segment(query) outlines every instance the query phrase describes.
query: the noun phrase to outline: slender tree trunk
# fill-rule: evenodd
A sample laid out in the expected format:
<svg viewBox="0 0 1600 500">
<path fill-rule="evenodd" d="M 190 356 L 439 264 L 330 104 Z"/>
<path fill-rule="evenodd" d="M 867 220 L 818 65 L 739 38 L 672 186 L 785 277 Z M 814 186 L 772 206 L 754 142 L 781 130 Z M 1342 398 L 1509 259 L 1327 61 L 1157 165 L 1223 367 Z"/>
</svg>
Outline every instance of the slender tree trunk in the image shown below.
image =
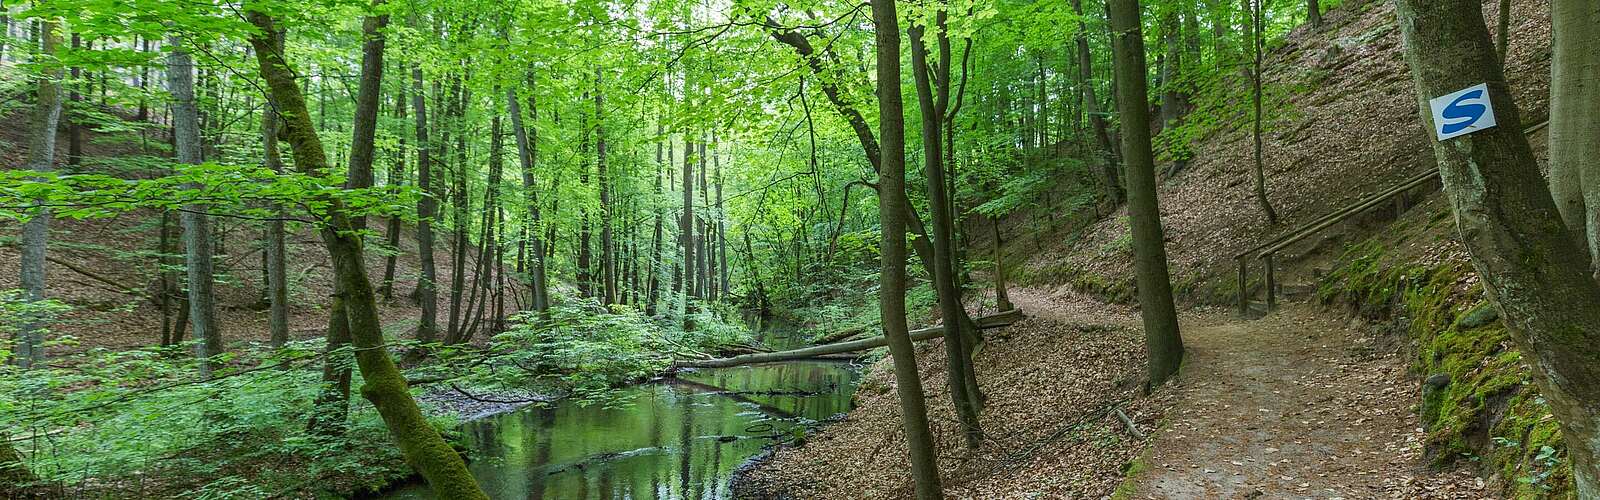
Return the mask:
<svg viewBox="0 0 1600 500">
<path fill-rule="evenodd" d="M 215 356 L 222 352 L 220 325 L 216 322 L 214 287 L 212 225 L 207 214 L 209 206 L 196 203 L 188 206 L 182 216 L 188 283 L 189 315 L 196 343 L 196 355 L 200 360 L 200 374 L 202 378 L 210 378 Z M 194 65 L 182 42 L 174 36 L 169 38 L 168 71 L 169 87 L 174 99 L 173 110 L 177 163 L 199 164 L 201 150 L 198 112 L 195 105 L 194 90 Z"/>
<path fill-rule="evenodd" d="M 534 310 L 541 313 L 547 312 L 549 307 L 547 280 L 544 253 L 544 247 L 539 226 L 541 222 L 540 205 L 538 199 L 538 183 L 535 174 L 537 155 L 538 129 L 534 123 L 524 124 L 520 104 L 515 89 L 507 90 L 508 108 L 518 148 L 525 196 L 524 203 L 528 212 L 528 234 L 531 258 L 528 263 L 529 283 L 531 290 L 531 305 Z M 530 121 L 537 121 L 537 109 L 533 95 L 534 89 L 530 75 L 528 88 Z"/>
<path fill-rule="evenodd" d="M 596 152 L 599 192 L 601 228 L 601 259 L 603 290 L 603 303 L 609 305 L 617 302 L 617 281 L 616 258 L 613 237 L 613 226 L 610 185 L 610 174 L 608 169 L 604 111 L 605 102 L 602 86 L 602 70 L 596 66 L 595 70 L 594 91 Z"/>
<path fill-rule="evenodd" d="M 68 147 L 67 164 L 75 167 L 81 165 L 83 150 L 83 129 L 78 116 L 81 112 L 83 97 L 81 89 L 84 74 L 80 66 L 72 66 L 69 72 L 71 81 L 69 87 L 69 103 L 64 111 L 68 132 Z M 73 51 L 79 50 L 82 45 L 80 33 L 73 33 L 70 38 Z"/>
<path fill-rule="evenodd" d="M 1574 240 L 1589 250 L 1585 258 L 1574 263 L 1591 263 L 1596 279 L 1600 281 L 1600 119 L 1600 67 L 1596 54 L 1600 54 L 1600 8 L 1591 0 L 1551 0 L 1553 34 L 1549 145 L 1550 151 L 1550 188 L 1562 220 Z"/>
<path fill-rule="evenodd" d="M 1320 0 L 1306 0 L 1307 4 L 1308 20 L 1308 24 L 1315 29 L 1322 27 L 1322 15 L 1320 5 Z"/>
<path fill-rule="evenodd" d="M 267 222 L 266 262 L 267 276 L 267 295 L 269 306 L 269 328 L 271 345 L 275 348 L 282 348 L 289 341 L 289 311 L 286 263 L 286 228 L 283 219 L 288 215 L 280 204 L 274 204 L 273 211 L 279 219 Z M 279 150 L 278 140 L 280 119 L 277 113 L 277 105 L 269 99 L 263 110 L 262 121 L 262 132 L 264 155 L 267 166 L 276 173 L 282 173 L 284 169 Z"/>
<path fill-rule="evenodd" d="M 648 282 L 648 292 L 646 306 L 646 315 L 654 317 L 658 311 L 659 291 L 660 285 L 659 281 L 660 268 L 662 261 L 662 243 L 666 213 L 663 204 L 663 172 L 668 164 L 663 161 L 663 147 L 670 148 L 670 138 L 666 138 L 663 123 L 658 118 L 656 131 L 658 138 L 656 144 L 656 168 L 651 207 L 655 214 L 654 218 L 652 244 Z"/>
<path fill-rule="evenodd" d="M 1498 28 L 1496 35 L 1496 46 L 1499 59 L 1503 65 L 1508 51 L 1511 11 L 1511 0 L 1500 0 L 1499 5 Z"/>
<path fill-rule="evenodd" d="M 417 203 L 417 238 L 420 273 L 416 293 L 421 310 L 415 339 L 423 343 L 435 342 L 438 334 L 437 315 L 437 278 L 434 256 L 434 239 L 432 225 L 436 210 L 438 197 L 432 186 L 431 144 L 429 140 L 428 125 L 424 91 L 423 72 L 419 66 L 411 69 L 412 105 L 416 119 L 417 167 L 418 188 L 422 194 Z M 413 19 L 412 28 L 416 27 L 417 23 Z"/>
<path fill-rule="evenodd" d="M 879 166 L 879 209 L 882 235 L 881 252 L 882 267 L 879 296 L 880 316 L 893 363 L 903 426 L 917 498 L 923 500 L 934 500 L 942 497 L 936 452 L 927 419 L 924 395 L 906 320 L 905 294 L 906 290 L 906 245 L 905 148 L 900 62 L 900 34 L 894 0 L 878 0 L 871 3 L 877 51 L 877 92 L 879 104 L 882 154 Z"/>
<path fill-rule="evenodd" d="M 404 377 L 390 358 L 378 317 L 375 296 L 365 270 L 362 243 L 340 201 L 331 200 L 327 215 L 331 221 L 322 231 L 339 282 L 357 362 L 364 379 L 363 396 L 374 404 L 407 462 L 423 476 L 438 497 L 456 499 L 487 499 L 459 456 L 424 417 L 409 392 Z M 263 77 L 287 120 L 285 126 L 297 168 L 307 174 L 320 172 L 328 166 L 321 142 L 309 119 L 304 98 L 294 81 L 295 76 L 285 60 L 282 42 L 257 34 L 250 37 Z M 246 9 L 246 17 L 262 33 L 277 33 L 273 19 L 258 10 Z"/>
<path fill-rule="evenodd" d="M 1153 390 L 1177 372 L 1183 357 L 1183 348 L 1172 295 L 1156 190 L 1152 149 L 1148 123 L 1145 53 L 1138 0 L 1111 0 L 1109 7 L 1117 76 L 1117 100 L 1121 124 L 1125 124 L 1122 135 L 1123 151 L 1129 188 L 1128 210 L 1134 247 L 1137 287 L 1145 330 L 1149 364 L 1147 390 Z"/>
<path fill-rule="evenodd" d="M 374 183 L 373 168 L 377 120 L 380 104 L 385 42 L 384 32 L 389 20 L 388 14 L 363 18 L 363 41 L 361 76 L 356 98 L 349 163 L 345 188 L 355 190 L 371 188 Z M 352 336 L 346 308 L 348 292 L 344 284 L 336 280 L 326 336 L 322 389 L 317 399 L 318 411 L 314 413 L 308 425 L 310 431 L 327 434 L 342 433 L 348 414 L 351 380 L 351 360 L 347 352 Z M 355 215 L 348 218 L 350 226 L 358 231 L 366 228 L 365 216 Z M 385 0 L 373 0 L 374 6 L 380 8 Z M 281 38 L 274 43 L 282 46 Z"/>
<path fill-rule="evenodd" d="M 682 217 L 680 223 L 680 238 L 683 250 L 682 257 L 685 273 L 683 282 L 686 314 L 684 325 L 684 330 L 693 330 L 694 322 L 690 317 L 695 311 L 694 301 L 697 292 L 694 285 L 697 281 L 696 274 L 696 255 L 694 202 L 693 197 L 694 145 L 691 139 L 692 135 L 685 133 L 682 179 Z"/>
<path fill-rule="evenodd" d="M 1015 309 L 1009 298 L 1006 280 L 1004 245 L 998 216 L 990 219 L 993 230 L 994 242 L 995 276 L 995 281 L 997 308 L 1001 312 Z"/>
<path fill-rule="evenodd" d="M 1433 143 L 1445 190 L 1453 206 L 1460 238 L 1467 248 L 1491 298 L 1495 300 L 1520 351 L 1529 359 L 1542 397 L 1546 399 L 1568 445 L 1577 498 L 1600 498 L 1600 384 L 1600 321 L 1600 288 L 1580 265 L 1584 251 L 1562 221 L 1556 203 L 1543 181 L 1530 144 L 1519 128 L 1522 119 L 1508 87 L 1484 21 L 1481 4 L 1475 0 L 1395 0 L 1407 60 L 1415 76 L 1420 114 L 1431 123 L 1428 99 L 1486 81 L 1488 96 L 1500 126 Z M 1592 64 L 1592 59 L 1577 61 L 1556 56 L 1552 65 Z M 1570 14 L 1556 1 L 1553 17 Z M 1555 22 L 1558 38 L 1563 23 L 1571 18 Z"/>
<path fill-rule="evenodd" d="M 450 306 L 444 343 L 451 344 L 459 342 L 464 329 L 462 322 L 462 301 L 466 292 L 467 257 L 469 245 L 468 228 L 470 224 L 468 217 L 470 200 L 467 185 L 467 171 L 469 167 L 466 145 L 467 131 L 462 128 L 469 90 L 463 88 L 464 75 L 456 75 L 452 78 L 450 104 L 446 112 L 449 123 L 445 126 L 454 128 L 456 162 L 453 170 L 451 196 L 453 228 L 452 257 L 452 276 L 450 292 Z"/>
<path fill-rule="evenodd" d="M 968 379 L 972 367 L 964 331 L 967 324 L 959 291 L 955 283 L 953 233 L 944 174 L 941 121 L 949 98 L 948 54 L 941 54 L 941 65 L 930 70 L 926 46 L 923 42 L 924 26 L 912 22 L 908 30 L 913 71 L 921 118 L 921 132 L 929 209 L 933 215 L 934 251 L 934 282 L 942 317 L 947 319 L 944 340 L 947 362 L 947 383 L 968 448 L 975 449 L 981 445 L 983 435 L 978 416 L 979 405 L 976 394 L 969 392 Z"/>
<path fill-rule="evenodd" d="M 391 252 L 385 259 L 383 278 L 379 287 L 378 294 L 386 301 L 392 300 L 398 253 L 400 253 L 400 238 L 402 230 L 402 219 L 398 216 L 390 216 L 386 228 L 386 243 Z M 405 137 L 402 133 L 398 138 L 398 148 L 389 170 L 386 182 L 391 187 L 403 186 L 406 173 L 405 151 L 407 146 Z M 405 121 L 407 104 L 406 85 L 402 84 L 394 102 L 394 117 L 401 122 Z"/>
<path fill-rule="evenodd" d="M 1082 93 L 1083 106 L 1095 135 L 1096 140 L 1104 152 L 1101 158 L 1102 169 L 1108 196 L 1114 205 L 1122 203 L 1126 198 L 1126 193 L 1118 171 L 1119 156 L 1112 142 L 1104 115 L 1100 112 L 1093 82 L 1093 64 L 1088 42 L 1088 26 L 1084 19 L 1082 0 L 1072 0 L 1072 7 L 1080 19 L 1075 39 L 1078 62 L 1078 71 L 1077 84 Z"/>
<path fill-rule="evenodd" d="M 59 80 L 61 75 L 59 68 L 49 68 L 37 81 L 37 98 L 31 118 L 27 163 L 27 169 L 42 174 L 52 171 L 55 157 L 56 133 L 62 109 Z M 51 215 L 47 208 L 41 208 L 23 225 L 19 280 L 27 301 L 34 302 L 46 299 L 46 259 Z M 29 369 L 44 365 L 43 324 L 31 319 L 18 330 L 14 360 L 19 367 Z M 47 19 L 40 23 L 41 51 L 42 57 L 49 58 L 55 55 L 60 41 L 56 21 Z"/>
<path fill-rule="evenodd" d="M 1262 65 L 1264 45 L 1264 30 L 1265 14 L 1262 4 L 1268 0 L 1246 0 L 1252 2 L 1251 15 L 1253 27 L 1251 40 L 1253 59 L 1252 73 L 1253 133 L 1254 194 L 1270 225 L 1278 225 L 1279 219 L 1268 198 L 1265 186 L 1263 147 L 1263 124 Z"/>
</svg>

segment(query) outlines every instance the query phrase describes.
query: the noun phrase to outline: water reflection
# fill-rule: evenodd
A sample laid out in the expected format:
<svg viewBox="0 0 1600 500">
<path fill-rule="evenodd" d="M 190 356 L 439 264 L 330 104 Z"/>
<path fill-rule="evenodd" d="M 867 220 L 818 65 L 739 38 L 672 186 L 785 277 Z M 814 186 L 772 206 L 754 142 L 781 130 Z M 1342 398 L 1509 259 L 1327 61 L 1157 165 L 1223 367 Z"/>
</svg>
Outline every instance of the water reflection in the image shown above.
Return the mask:
<svg viewBox="0 0 1600 500">
<path fill-rule="evenodd" d="M 798 427 L 847 411 L 857 375 L 850 365 L 831 362 L 795 362 L 683 373 L 678 379 L 620 390 L 617 406 L 560 404 L 547 408 L 529 408 L 465 425 L 466 444 L 474 451 L 471 469 L 486 492 L 496 499 L 588 498 L 621 499 L 729 498 L 729 479 L 736 468 L 776 439 L 786 439 Z M 390 498 L 432 498 L 423 486 L 396 491 Z"/>
</svg>

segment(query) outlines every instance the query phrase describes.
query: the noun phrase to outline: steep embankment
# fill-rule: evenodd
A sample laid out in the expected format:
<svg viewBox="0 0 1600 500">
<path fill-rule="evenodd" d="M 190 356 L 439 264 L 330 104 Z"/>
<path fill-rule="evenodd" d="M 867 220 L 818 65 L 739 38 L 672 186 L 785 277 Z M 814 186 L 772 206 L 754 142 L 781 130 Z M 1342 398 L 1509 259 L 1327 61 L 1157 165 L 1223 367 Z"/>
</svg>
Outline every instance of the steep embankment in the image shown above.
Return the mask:
<svg viewBox="0 0 1600 500">
<path fill-rule="evenodd" d="M 1239 287 L 1232 255 L 1434 166 L 1389 1 L 1351 0 L 1329 13 L 1320 32 L 1301 27 L 1268 57 L 1267 85 L 1283 104 L 1271 117 L 1264 139 L 1268 196 L 1283 221 L 1269 225 L 1253 195 L 1249 130 L 1242 114 L 1224 120 L 1219 130 L 1196 142 L 1190 166 L 1164 179 L 1160 192 L 1169 256 L 1181 301 L 1197 307 L 1183 312 L 1189 357 L 1179 380 L 1150 398 L 1138 398 L 1128 386 L 1144 357 L 1133 313 L 1073 294 L 1084 293 L 1115 302 L 1132 301 L 1132 267 L 1124 213 L 1060 217 L 1063 207 L 1049 204 L 1005 220 L 1016 278 L 1029 288 L 1012 292 L 1035 318 L 1004 331 L 977 358 L 981 383 L 994 397 L 982 418 L 996 440 L 975 454 L 958 449 L 935 344 L 918 348 L 949 494 L 967 497 L 1019 496 L 1171 498 L 1285 496 L 1435 498 L 1570 496 L 1559 433 L 1458 243 L 1436 183 L 1415 190 L 1279 253 L 1279 272 L 1303 298 L 1351 311 L 1297 305 L 1259 322 L 1244 322 L 1202 304 L 1232 304 Z M 801 448 L 783 450 L 753 475 L 768 493 L 821 498 L 842 493 L 905 497 L 911 489 L 896 436 L 899 424 L 886 366 L 879 363 L 861 397 L 860 408 Z M 1506 74 L 1530 124 L 1545 117 L 1549 75 L 1549 7 L 1538 0 L 1515 0 Z M 1159 426 L 1148 449 L 1123 426 L 1096 413 L 1107 404 L 1125 402 L 1140 428 Z M 987 241 L 987 221 L 968 232 Z M 1037 300 L 1045 289 L 1066 300 Z M 1497 2 L 1484 2 L 1492 26 Z M 1532 137 L 1542 158 L 1543 134 Z M 1035 383 L 1013 393 L 1018 379 Z"/>
<path fill-rule="evenodd" d="M 158 262 L 162 215 L 156 211 L 138 210 L 105 220 L 52 220 L 47 268 L 47 295 L 73 307 L 51 331 L 54 336 L 73 336 L 78 344 L 51 347 L 61 351 L 91 347 L 122 349 L 154 345 L 161 340 L 162 313 L 157 303 L 160 266 Z M 265 342 L 269 337 L 264 285 L 262 230 L 260 222 L 228 217 L 214 217 L 217 238 L 217 301 L 219 321 L 225 343 Z M 325 328 L 327 299 L 334 289 L 331 262 L 318 237 L 308 225 L 291 222 L 285 247 L 291 308 L 290 328 L 293 339 L 318 338 Z M 395 300 L 380 304 L 385 325 L 391 334 L 406 335 L 414 328 L 421 309 L 407 297 L 416 287 L 420 268 L 414 231 L 403 229 L 394 283 Z M 143 140 L 134 132 L 86 133 L 82 171 L 93 173 L 119 173 L 118 160 L 162 150 L 166 135 L 156 128 Z M 17 115 L 0 121 L 0 168 L 21 168 L 27 151 L 26 120 Z M 0 290 L 18 288 L 18 231 L 14 225 L 0 233 Z M 453 282 L 448 234 L 436 232 L 435 262 L 441 289 Z M 376 281 L 384 275 L 384 253 L 372 244 L 367 253 L 368 274 Z M 66 170 L 67 142 L 64 127 L 57 140 L 57 169 Z M 448 293 L 439 293 L 440 322 L 449 308 Z M 178 215 L 172 215 L 174 245 L 179 245 Z M 369 226 L 380 235 L 386 230 L 384 221 L 376 219 Z M 469 284 L 474 275 L 469 264 L 466 278 Z M 369 242 L 386 241 L 386 236 L 377 236 Z M 508 292 L 508 308 L 516 295 Z"/>
</svg>

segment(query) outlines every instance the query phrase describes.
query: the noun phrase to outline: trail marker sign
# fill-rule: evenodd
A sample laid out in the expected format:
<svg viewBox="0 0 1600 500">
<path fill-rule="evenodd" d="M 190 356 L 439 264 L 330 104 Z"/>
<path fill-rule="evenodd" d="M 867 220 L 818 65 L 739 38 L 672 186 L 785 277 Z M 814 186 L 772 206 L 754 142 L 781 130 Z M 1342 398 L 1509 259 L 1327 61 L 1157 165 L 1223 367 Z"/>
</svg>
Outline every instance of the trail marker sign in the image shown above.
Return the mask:
<svg viewBox="0 0 1600 500">
<path fill-rule="evenodd" d="M 1450 94 L 1434 98 L 1429 101 L 1437 140 L 1441 141 L 1495 127 L 1497 124 L 1486 83 L 1481 83 Z"/>
</svg>

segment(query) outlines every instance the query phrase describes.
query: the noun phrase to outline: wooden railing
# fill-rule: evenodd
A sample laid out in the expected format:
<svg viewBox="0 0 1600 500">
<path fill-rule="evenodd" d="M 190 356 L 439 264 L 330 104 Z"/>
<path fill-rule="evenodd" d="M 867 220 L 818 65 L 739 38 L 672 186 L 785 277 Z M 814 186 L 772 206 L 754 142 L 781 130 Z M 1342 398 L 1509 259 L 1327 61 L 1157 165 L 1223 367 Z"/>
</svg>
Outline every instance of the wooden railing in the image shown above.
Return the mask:
<svg viewBox="0 0 1600 500">
<path fill-rule="evenodd" d="M 1435 168 L 1419 173 L 1392 187 L 1381 192 L 1367 197 L 1298 227 L 1271 240 L 1238 254 L 1234 257 L 1238 265 L 1238 308 L 1241 315 L 1248 315 L 1251 292 L 1248 286 L 1249 262 L 1253 257 L 1263 263 L 1265 300 L 1265 306 L 1268 311 L 1275 309 L 1277 288 L 1274 261 L 1275 254 L 1293 244 L 1388 201 L 1398 195 L 1411 190 L 1439 177 L 1439 171 Z M 1548 119 L 1524 129 L 1524 135 L 1530 135 L 1548 126 Z"/>
</svg>

